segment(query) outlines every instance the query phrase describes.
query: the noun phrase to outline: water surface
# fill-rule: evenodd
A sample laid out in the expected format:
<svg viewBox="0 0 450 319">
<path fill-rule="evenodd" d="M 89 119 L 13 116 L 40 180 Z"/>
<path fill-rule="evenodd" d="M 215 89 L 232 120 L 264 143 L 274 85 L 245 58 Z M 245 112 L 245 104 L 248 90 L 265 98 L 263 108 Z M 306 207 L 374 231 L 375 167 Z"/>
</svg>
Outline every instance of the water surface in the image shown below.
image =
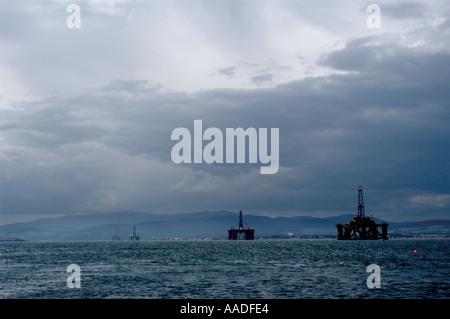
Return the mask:
<svg viewBox="0 0 450 319">
<path fill-rule="evenodd" d="M 385 241 L 340 241 L 328 240 L 266 240 L 244 241 L 190 241 L 78 242 L 45 243 L 29 242 L 0 244 L 0 298 L 156 298 L 172 299 L 177 298 L 213 299 L 238 298 L 253 299 L 328 298 L 450 298 L 450 274 L 449 239 L 392 239 Z M 380 265 L 381 288 L 369 289 L 366 283 L 368 276 L 367 267 L 370 263 Z M 70 264 L 77 264 L 81 270 L 81 288 L 68 288 L 66 280 L 69 275 L 66 270 Z"/>
</svg>

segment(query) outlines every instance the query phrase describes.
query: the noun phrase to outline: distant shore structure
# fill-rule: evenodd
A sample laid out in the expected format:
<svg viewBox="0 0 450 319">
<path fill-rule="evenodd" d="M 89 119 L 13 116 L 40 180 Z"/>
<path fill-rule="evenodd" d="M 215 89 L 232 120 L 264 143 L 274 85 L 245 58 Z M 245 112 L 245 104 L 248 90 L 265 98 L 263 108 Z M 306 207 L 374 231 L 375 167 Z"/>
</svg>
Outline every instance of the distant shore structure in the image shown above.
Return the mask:
<svg viewBox="0 0 450 319">
<path fill-rule="evenodd" d="M 239 214 L 239 225 L 237 229 L 236 229 L 231 226 L 231 227 L 228 231 L 228 239 L 231 240 L 242 240 L 240 239 L 247 240 L 253 240 L 254 238 L 254 229 L 250 229 L 247 224 L 247 229 L 244 229 L 243 224 L 242 211 L 240 211 Z"/>
<path fill-rule="evenodd" d="M 115 233 L 116 234 L 112 236 L 112 240 L 114 241 L 118 240 L 116 241 L 120 241 L 121 240 L 120 235 L 119 237 L 116 229 Z"/>
<path fill-rule="evenodd" d="M 134 233 L 129 235 L 130 240 L 138 240 L 140 239 L 140 235 L 136 233 L 136 229 L 134 225 L 133 232 Z"/>
<path fill-rule="evenodd" d="M 385 223 L 380 224 L 376 224 L 372 215 L 370 218 L 365 216 L 363 195 L 362 186 L 360 185 L 358 189 L 358 204 L 357 215 L 348 223 L 344 225 L 340 224 L 336 225 L 338 232 L 337 240 L 374 240 L 378 239 L 387 240 L 388 236 L 387 229 L 389 224 Z M 381 228 L 381 232 L 377 229 Z"/>
</svg>

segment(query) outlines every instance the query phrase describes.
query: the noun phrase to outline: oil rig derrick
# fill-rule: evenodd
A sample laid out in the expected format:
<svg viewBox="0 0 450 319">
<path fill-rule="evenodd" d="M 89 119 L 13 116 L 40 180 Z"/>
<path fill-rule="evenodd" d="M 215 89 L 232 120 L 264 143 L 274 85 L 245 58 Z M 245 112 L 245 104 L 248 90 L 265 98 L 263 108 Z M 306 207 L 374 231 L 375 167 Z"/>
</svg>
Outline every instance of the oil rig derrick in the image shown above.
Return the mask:
<svg viewBox="0 0 450 319">
<path fill-rule="evenodd" d="M 140 239 L 140 235 L 136 233 L 135 226 L 134 227 L 133 234 L 130 234 L 129 236 L 130 240 L 138 240 Z"/>
<path fill-rule="evenodd" d="M 228 230 L 228 239 L 231 240 L 241 240 L 239 239 L 248 240 L 253 240 L 254 238 L 254 229 L 250 229 L 247 225 L 247 229 L 244 229 L 242 215 L 242 211 L 240 211 L 239 214 L 239 227 L 236 229 L 232 227 Z"/>
<path fill-rule="evenodd" d="M 359 186 L 358 191 L 358 204 L 357 215 L 348 223 L 344 225 L 340 224 L 336 225 L 338 233 L 337 240 L 354 240 L 359 239 L 363 240 L 372 239 L 380 239 L 387 240 L 388 238 L 387 229 L 388 225 L 387 223 L 377 224 L 374 220 L 372 215 L 370 218 L 365 216 L 364 207 L 364 202 L 363 197 L 362 186 Z"/>
</svg>

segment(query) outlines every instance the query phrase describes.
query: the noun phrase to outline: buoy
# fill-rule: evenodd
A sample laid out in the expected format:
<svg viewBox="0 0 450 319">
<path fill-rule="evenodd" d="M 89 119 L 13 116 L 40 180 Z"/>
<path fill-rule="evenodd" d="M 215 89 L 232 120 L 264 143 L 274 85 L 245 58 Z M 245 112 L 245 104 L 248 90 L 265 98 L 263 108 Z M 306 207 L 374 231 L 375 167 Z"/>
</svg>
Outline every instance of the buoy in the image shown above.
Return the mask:
<svg viewBox="0 0 450 319">
<path fill-rule="evenodd" d="M 414 253 L 417 254 L 419 252 L 416 250 L 414 250 Z"/>
</svg>

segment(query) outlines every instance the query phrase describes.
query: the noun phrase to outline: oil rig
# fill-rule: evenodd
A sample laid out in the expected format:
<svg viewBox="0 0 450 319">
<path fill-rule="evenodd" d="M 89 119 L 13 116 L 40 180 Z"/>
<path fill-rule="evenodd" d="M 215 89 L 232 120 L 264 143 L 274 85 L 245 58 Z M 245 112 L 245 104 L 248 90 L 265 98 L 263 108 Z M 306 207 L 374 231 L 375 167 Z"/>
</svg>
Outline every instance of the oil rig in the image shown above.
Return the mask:
<svg viewBox="0 0 450 319">
<path fill-rule="evenodd" d="M 254 229 L 250 229 L 247 224 L 247 229 L 244 229 L 243 224 L 242 211 L 240 211 L 239 214 L 239 227 L 236 229 L 231 226 L 231 227 L 228 231 L 228 239 L 231 240 L 241 240 L 239 239 L 248 240 L 253 240 L 254 238 Z"/>
<path fill-rule="evenodd" d="M 120 241 L 121 240 L 120 235 L 119 237 L 116 229 L 115 233 L 116 234 L 112 236 L 112 240 L 115 241 L 115 240 Z"/>
<path fill-rule="evenodd" d="M 370 218 L 365 216 L 363 195 L 362 186 L 359 186 L 358 191 L 358 204 L 357 215 L 348 223 L 344 225 L 340 224 L 336 225 L 338 233 L 337 240 L 366 240 L 370 239 L 374 240 L 378 239 L 387 240 L 388 238 L 387 229 L 388 225 L 387 223 L 377 224 L 374 220 L 372 215 Z M 379 228 L 382 228 L 380 233 Z"/>
<path fill-rule="evenodd" d="M 135 227 L 134 225 L 134 229 L 133 234 L 130 234 L 129 236 L 130 240 L 138 240 L 140 239 L 140 235 L 136 233 Z"/>
</svg>

